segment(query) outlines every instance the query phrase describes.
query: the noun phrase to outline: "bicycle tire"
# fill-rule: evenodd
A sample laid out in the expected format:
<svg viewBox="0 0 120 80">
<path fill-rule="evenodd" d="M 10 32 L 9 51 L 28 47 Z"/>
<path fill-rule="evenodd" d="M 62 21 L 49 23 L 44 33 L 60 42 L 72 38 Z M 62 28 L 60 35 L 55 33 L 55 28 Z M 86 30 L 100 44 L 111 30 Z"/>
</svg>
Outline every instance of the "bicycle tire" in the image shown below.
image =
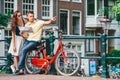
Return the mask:
<svg viewBox="0 0 120 80">
<path fill-rule="evenodd" d="M 66 64 L 63 58 L 61 53 L 58 54 L 56 59 L 55 62 L 55 67 L 58 73 L 65 76 L 69 76 L 73 75 L 77 72 L 80 67 L 80 57 L 78 53 L 72 49 L 63 49 L 63 51 L 64 51 L 67 58 L 67 61 L 68 59 L 70 63 L 68 64 Z"/>
<path fill-rule="evenodd" d="M 35 56 L 37 52 L 38 51 L 33 50 L 31 51 L 29 51 L 26 55 L 25 66 L 25 70 L 26 68 L 27 73 L 32 74 L 36 74 L 40 73 L 41 70 L 40 67 L 34 66 L 31 62 L 31 60 L 34 56 L 35 58 Z M 43 58 L 43 54 L 42 53 L 38 53 L 40 54 L 36 57 Z"/>
</svg>

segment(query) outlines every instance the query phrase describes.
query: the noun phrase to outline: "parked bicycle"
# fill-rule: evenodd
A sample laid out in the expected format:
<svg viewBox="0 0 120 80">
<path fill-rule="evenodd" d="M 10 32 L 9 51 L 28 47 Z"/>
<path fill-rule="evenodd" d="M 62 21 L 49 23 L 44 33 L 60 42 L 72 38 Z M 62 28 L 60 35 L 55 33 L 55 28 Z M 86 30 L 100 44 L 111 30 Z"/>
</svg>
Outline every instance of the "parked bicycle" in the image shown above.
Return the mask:
<svg viewBox="0 0 120 80">
<path fill-rule="evenodd" d="M 59 32 L 58 47 L 55 52 L 54 55 L 55 56 L 50 57 L 47 55 L 45 45 L 44 47 L 45 41 L 39 43 L 36 49 L 29 51 L 26 56 L 25 67 L 28 73 L 38 73 L 42 70 L 46 70 L 49 71 L 50 67 L 50 65 L 54 63 L 55 61 L 55 68 L 59 74 L 67 76 L 74 75 L 78 70 L 80 66 L 80 57 L 79 55 L 75 50 L 71 49 L 64 48 L 62 42 L 62 33 L 60 30 Z M 52 30 L 51 32 L 53 32 Z"/>
<path fill-rule="evenodd" d="M 11 73 L 10 65 L 13 63 L 12 56 L 11 54 L 7 54 L 7 56 L 5 57 L 1 57 L 0 60 L 0 73 L 4 72 L 9 73 Z"/>
<path fill-rule="evenodd" d="M 114 66 L 108 65 L 108 69 L 110 78 L 119 79 L 120 79 L 120 66 Z"/>
<path fill-rule="evenodd" d="M 3 70 L 4 72 L 6 68 L 7 67 L 5 62 L 0 60 L 0 74 Z"/>
<path fill-rule="evenodd" d="M 77 75 L 78 76 L 85 77 L 86 76 L 85 71 L 85 66 L 83 65 L 82 64 L 80 70 L 78 70 Z"/>
</svg>

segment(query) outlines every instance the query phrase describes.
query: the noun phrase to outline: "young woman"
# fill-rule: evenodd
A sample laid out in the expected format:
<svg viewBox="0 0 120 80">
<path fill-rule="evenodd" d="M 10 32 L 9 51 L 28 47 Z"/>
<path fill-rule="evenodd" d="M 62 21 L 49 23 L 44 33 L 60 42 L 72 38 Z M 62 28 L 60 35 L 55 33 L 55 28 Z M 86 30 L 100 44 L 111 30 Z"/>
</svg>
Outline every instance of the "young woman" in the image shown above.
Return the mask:
<svg viewBox="0 0 120 80">
<path fill-rule="evenodd" d="M 19 55 L 20 49 L 22 45 L 24 40 L 20 35 L 20 28 L 24 26 L 24 22 L 22 18 L 21 12 L 20 11 L 16 11 L 13 13 L 13 17 L 11 19 L 11 29 L 12 37 L 10 47 L 8 53 L 11 53 L 14 57 L 14 61 L 13 65 L 11 65 L 12 72 L 15 73 L 16 70 L 18 70 L 17 64 L 18 66 Z"/>
</svg>

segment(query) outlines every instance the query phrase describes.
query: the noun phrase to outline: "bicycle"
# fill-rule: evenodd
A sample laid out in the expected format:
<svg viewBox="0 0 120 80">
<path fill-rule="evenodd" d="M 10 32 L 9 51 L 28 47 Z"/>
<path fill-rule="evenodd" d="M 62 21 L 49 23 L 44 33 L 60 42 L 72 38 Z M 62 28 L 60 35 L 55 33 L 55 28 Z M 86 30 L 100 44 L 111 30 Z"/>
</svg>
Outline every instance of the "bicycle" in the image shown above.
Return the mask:
<svg viewBox="0 0 120 80">
<path fill-rule="evenodd" d="M 13 63 L 12 56 L 11 54 L 7 54 L 7 56 L 5 57 L 0 57 L 0 73 L 5 73 L 3 72 L 10 73 L 11 73 L 10 65 Z"/>
<path fill-rule="evenodd" d="M 108 66 L 109 71 L 108 69 L 109 73 L 110 78 L 119 79 L 120 79 L 120 67 L 119 67 L 108 65 Z"/>
<path fill-rule="evenodd" d="M 33 73 L 38 73 L 42 70 L 44 70 L 49 71 L 50 67 L 50 65 L 54 63 L 55 61 L 55 68 L 59 74 L 66 76 L 70 76 L 75 74 L 78 70 L 80 66 L 80 57 L 78 53 L 72 49 L 68 49 L 63 47 L 62 38 L 62 32 L 59 32 L 58 44 L 58 48 L 56 50 L 54 54 L 55 55 L 51 57 L 47 56 L 46 50 L 44 45 L 45 43 L 45 41 L 39 43 L 39 46 L 38 44 L 37 49 L 33 50 L 31 50 L 31 51 L 27 53 L 25 63 L 25 67 L 27 72 L 32 74 Z"/>
<path fill-rule="evenodd" d="M 0 62 L 0 73 L 1 73 L 6 70 L 6 66 L 5 62 Z"/>
<path fill-rule="evenodd" d="M 85 66 L 83 65 L 82 64 L 80 70 L 78 70 L 77 75 L 77 76 L 86 77 L 85 70 L 84 72 Z"/>
</svg>

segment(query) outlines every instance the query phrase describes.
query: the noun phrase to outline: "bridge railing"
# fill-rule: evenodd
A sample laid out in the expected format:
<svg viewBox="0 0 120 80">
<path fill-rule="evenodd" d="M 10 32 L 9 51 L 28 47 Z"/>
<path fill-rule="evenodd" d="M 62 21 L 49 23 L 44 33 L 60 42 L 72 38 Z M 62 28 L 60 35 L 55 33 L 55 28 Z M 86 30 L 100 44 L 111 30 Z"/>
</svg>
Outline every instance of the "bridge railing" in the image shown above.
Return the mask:
<svg viewBox="0 0 120 80">
<path fill-rule="evenodd" d="M 106 44 L 107 39 L 120 39 L 120 36 L 108 36 L 104 34 L 103 34 L 99 36 L 85 36 L 71 35 L 67 36 L 69 35 L 65 35 L 64 34 L 63 39 L 100 39 L 102 43 L 101 42 L 102 46 L 102 52 L 101 56 L 85 56 L 80 58 L 85 59 L 100 59 L 101 61 L 101 63 L 103 67 L 102 66 L 103 70 L 101 76 L 102 77 L 107 78 L 107 65 L 106 60 L 109 59 L 120 59 L 120 57 L 107 57 L 106 54 L 106 50 L 107 42 Z M 42 38 L 45 39 L 49 39 L 50 43 L 50 50 L 51 48 L 50 52 L 51 50 L 51 55 L 55 55 L 53 53 L 53 47 L 54 43 L 53 45 L 54 39 L 59 39 L 54 37 L 54 33 L 52 33 L 49 38 Z M 4 58 L 6 57 L 2 57 L 1 55 L 0 59 L 5 59 L 3 58 L 7 59 L 8 60 L 8 65 L 10 63 L 9 61 L 10 60 L 6 58 L 8 58 L 10 57 Z"/>
<path fill-rule="evenodd" d="M 65 39 L 100 39 L 102 43 L 101 42 L 102 46 L 102 52 L 101 56 L 85 56 L 80 58 L 85 59 L 100 59 L 101 61 L 102 67 L 103 65 L 102 70 L 103 70 L 101 76 L 102 77 L 107 78 L 108 74 L 107 76 L 107 65 L 106 60 L 111 59 L 109 60 L 116 59 L 120 59 L 120 57 L 107 57 L 106 55 L 107 51 L 106 47 L 107 49 L 107 41 L 106 43 L 107 39 L 120 39 L 120 36 L 110 36 L 103 34 L 99 36 L 84 36 L 72 35 L 68 36 L 66 35 L 62 37 Z"/>
</svg>

